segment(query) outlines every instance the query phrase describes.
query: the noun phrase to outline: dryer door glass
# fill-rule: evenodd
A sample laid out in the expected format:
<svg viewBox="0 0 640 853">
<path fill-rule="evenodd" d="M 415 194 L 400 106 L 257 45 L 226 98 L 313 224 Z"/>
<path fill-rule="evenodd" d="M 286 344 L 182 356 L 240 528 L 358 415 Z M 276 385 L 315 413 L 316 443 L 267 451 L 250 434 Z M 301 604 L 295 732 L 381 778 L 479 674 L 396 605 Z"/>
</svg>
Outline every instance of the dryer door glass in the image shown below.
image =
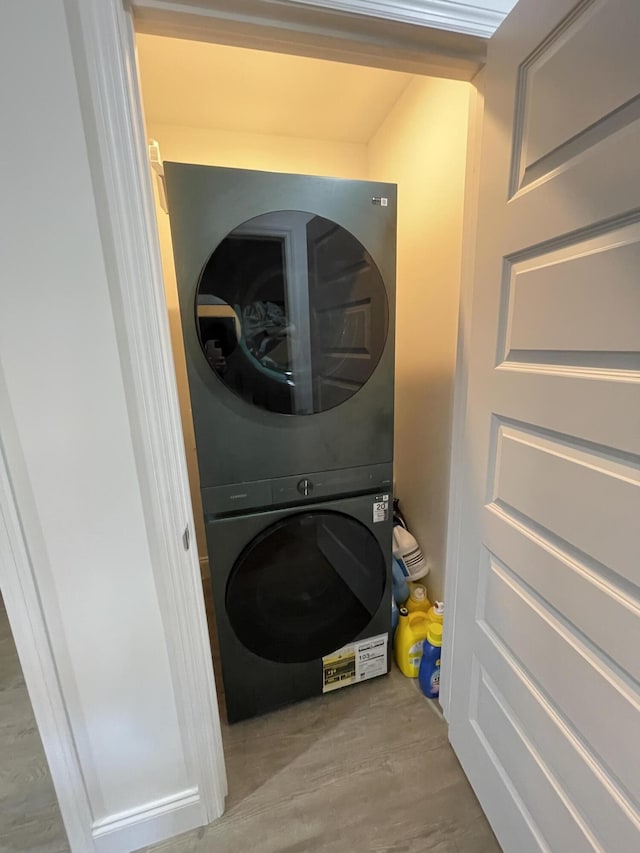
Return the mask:
<svg viewBox="0 0 640 853">
<path fill-rule="evenodd" d="M 253 218 L 231 232 L 217 247 L 204 267 L 196 294 L 196 320 L 201 346 L 210 368 L 233 392 L 252 404 L 274 412 L 299 415 L 313 414 L 335 407 L 354 395 L 372 375 L 384 350 L 389 322 L 387 297 L 382 277 L 371 256 L 355 237 L 333 221 L 303 211 L 278 211 Z"/>
<path fill-rule="evenodd" d="M 380 606 L 386 585 L 386 561 L 376 538 L 366 526 L 350 517 L 334 512 L 313 511 L 290 516 L 268 528 L 249 545 L 237 560 L 229 577 L 226 592 L 226 608 L 231 626 L 244 646 L 256 654 L 271 661 L 291 663 L 314 660 L 336 650 L 355 639 L 368 625 Z"/>
</svg>

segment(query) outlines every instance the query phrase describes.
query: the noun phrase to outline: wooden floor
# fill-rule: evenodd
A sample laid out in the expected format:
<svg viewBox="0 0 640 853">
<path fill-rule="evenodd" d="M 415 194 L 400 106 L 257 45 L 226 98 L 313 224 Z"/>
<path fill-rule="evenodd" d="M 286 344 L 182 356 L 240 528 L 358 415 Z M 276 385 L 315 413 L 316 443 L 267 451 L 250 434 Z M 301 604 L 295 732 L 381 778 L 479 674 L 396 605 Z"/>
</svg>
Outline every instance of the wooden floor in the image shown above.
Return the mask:
<svg viewBox="0 0 640 853">
<path fill-rule="evenodd" d="M 414 683 L 395 670 L 388 676 L 308 701 L 257 719 L 222 728 L 229 785 L 226 814 L 213 825 L 150 848 L 155 853 L 242 853 L 312 853 L 317 850 L 344 853 L 497 853 L 501 851 L 447 741 L 445 726 Z"/>
<path fill-rule="evenodd" d="M 415 685 L 394 669 L 391 675 L 287 708 L 264 717 L 223 728 L 229 787 L 226 814 L 215 824 L 148 849 L 158 853 L 312 853 L 317 850 L 342 853 L 499 853 L 500 849 L 446 739 L 446 728 Z M 0 853 L 66 853 L 69 848 L 4 608 L 0 606 Z"/>
<path fill-rule="evenodd" d="M 69 849 L 47 764 L 4 607 L 0 597 L 0 853 L 25 853 L 30 850 L 39 853 L 66 853 Z"/>
</svg>

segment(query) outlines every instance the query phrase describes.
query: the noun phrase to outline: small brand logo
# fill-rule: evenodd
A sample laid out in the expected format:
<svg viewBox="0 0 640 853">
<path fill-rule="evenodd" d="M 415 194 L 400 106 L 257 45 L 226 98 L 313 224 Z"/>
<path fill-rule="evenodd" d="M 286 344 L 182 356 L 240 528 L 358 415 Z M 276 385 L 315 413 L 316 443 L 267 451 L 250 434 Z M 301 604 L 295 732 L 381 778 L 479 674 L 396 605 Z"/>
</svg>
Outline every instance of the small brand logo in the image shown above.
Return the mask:
<svg viewBox="0 0 640 853">
<path fill-rule="evenodd" d="M 376 206 L 388 207 L 388 198 L 384 197 L 373 197 L 372 200 L 372 204 Z"/>
</svg>

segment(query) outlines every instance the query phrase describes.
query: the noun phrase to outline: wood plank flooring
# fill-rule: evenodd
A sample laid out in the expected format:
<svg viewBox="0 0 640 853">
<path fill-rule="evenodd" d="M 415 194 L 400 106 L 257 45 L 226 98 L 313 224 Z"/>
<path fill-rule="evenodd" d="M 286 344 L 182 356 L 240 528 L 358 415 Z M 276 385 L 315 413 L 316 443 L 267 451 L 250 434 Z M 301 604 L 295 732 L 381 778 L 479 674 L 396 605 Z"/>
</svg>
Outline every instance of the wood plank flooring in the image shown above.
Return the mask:
<svg viewBox="0 0 640 853">
<path fill-rule="evenodd" d="M 418 686 L 395 670 L 389 676 L 295 705 L 264 717 L 223 728 L 229 787 L 226 814 L 217 823 L 146 850 L 156 853 L 315 853 L 499 853 L 500 849 L 446 739 L 446 727 L 419 692 Z M 69 850 L 51 779 L 4 609 L 0 605 L 0 853 L 65 853 Z"/>
<path fill-rule="evenodd" d="M 41 740 L 38 731 L 3 603 L 0 598 L 0 853 L 67 853 L 69 848 Z"/>
<path fill-rule="evenodd" d="M 260 853 L 369 853 L 499 853 L 500 849 L 446 738 L 446 726 L 419 691 L 418 685 L 395 670 L 388 676 L 314 699 L 257 719 L 222 728 L 229 784 L 226 813 L 217 823 L 147 849 L 147 853 L 242 853 L 256 850 Z"/>
</svg>

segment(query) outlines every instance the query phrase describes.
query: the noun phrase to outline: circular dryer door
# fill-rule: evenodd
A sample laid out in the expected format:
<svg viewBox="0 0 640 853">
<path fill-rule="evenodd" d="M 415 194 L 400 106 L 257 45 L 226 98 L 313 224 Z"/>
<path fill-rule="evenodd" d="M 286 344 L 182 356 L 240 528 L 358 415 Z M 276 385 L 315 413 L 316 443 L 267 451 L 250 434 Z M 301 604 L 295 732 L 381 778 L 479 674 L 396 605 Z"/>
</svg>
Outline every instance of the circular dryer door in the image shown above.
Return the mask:
<svg viewBox="0 0 640 853">
<path fill-rule="evenodd" d="M 331 409 L 353 396 L 367 381 L 375 369 L 384 350 L 389 324 L 388 302 L 382 276 L 366 249 L 353 235 L 335 222 L 310 213 L 292 210 L 271 212 L 251 219 L 228 234 L 214 250 L 201 275 L 196 295 L 195 316 L 201 346 L 211 370 L 236 394 L 253 405 L 282 414 L 308 415 Z"/>
<path fill-rule="evenodd" d="M 386 584 L 386 561 L 376 538 L 362 523 L 340 513 L 324 511 L 311 511 L 290 516 L 266 529 L 243 552 L 235 563 L 227 584 L 226 607 L 231 626 L 244 646 L 256 654 L 271 661 L 288 663 L 314 660 L 338 649 L 358 636 L 367 626 L 379 608 Z"/>
</svg>

